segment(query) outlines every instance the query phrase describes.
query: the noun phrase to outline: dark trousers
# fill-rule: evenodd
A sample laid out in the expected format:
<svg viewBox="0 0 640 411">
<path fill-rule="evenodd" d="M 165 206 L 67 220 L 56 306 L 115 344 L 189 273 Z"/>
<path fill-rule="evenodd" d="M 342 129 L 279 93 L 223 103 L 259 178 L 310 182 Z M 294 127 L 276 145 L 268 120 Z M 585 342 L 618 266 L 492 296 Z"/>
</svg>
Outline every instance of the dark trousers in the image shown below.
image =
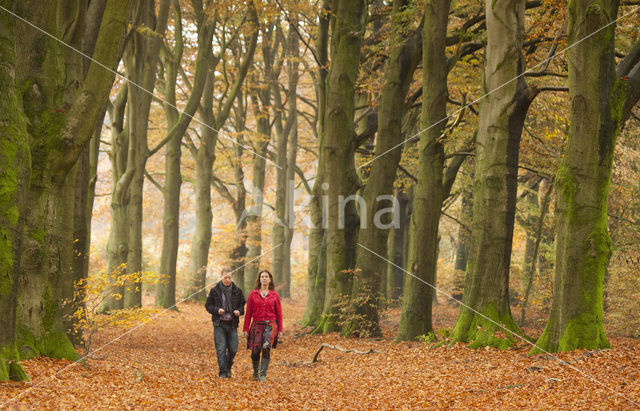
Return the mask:
<svg viewBox="0 0 640 411">
<path fill-rule="evenodd" d="M 233 361 L 238 349 L 238 339 L 237 328 L 232 325 L 234 324 L 221 322 L 219 326 L 214 326 L 214 340 L 220 376 L 230 371 L 233 363 Z"/>
</svg>

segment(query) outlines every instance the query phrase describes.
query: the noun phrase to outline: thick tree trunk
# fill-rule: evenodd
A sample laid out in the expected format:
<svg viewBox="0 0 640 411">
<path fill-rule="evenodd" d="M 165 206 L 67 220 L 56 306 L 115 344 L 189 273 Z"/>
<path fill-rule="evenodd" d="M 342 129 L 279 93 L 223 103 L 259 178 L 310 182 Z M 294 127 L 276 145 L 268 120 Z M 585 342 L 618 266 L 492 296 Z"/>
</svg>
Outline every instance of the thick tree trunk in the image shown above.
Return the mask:
<svg viewBox="0 0 640 411">
<path fill-rule="evenodd" d="M 472 341 L 471 347 L 490 346 L 504 348 L 513 344 L 515 338 L 509 333 L 505 333 L 501 325 L 514 333 L 521 333 L 511 315 L 508 292 L 510 264 L 517 185 L 517 169 L 521 131 L 528 107 L 536 92 L 528 88 L 523 77 L 512 80 L 522 73 L 524 62 L 521 53 L 524 30 L 524 12 L 525 2 L 521 0 L 486 1 L 487 29 L 488 38 L 483 85 L 484 92 L 492 91 L 481 103 L 477 148 L 474 193 L 472 239 L 463 299 L 465 305 L 461 308 L 453 334 L 453 339 L 457 341 Z"/>
<path fill-rule="evenodd" d="M 419 147 L 419 159 L 418 182 L 414 192 L 413 209 L 410 227 L 408 266 L 413 275 L 405 275 L 402 313 L 396 341 L 405 340 L 413 340 L 417 336 L 433 332 L 431 317 L 438 247 L 438 227 L 442 202 L 445 197 L 443 184 L 444 148 L 440 138 L 446 125 L 442 119 L 446 118 L 447 88 L 447 61 L 445 53 L 448 16 L 450 0 L 433 0 L 426 2 L 422 60 L 423 72 L 423 98 L 420 128 L 424 131 L 420 138 Z"/>
<path fill-rule="evenodd" d="M 614 56 L 614 42 L 615 24 L 608 26 L 617 16 L 618 0 L 602 1 L 569 1 L 568 45 L 576 45 L 569 49 L 569 84 L 571 104 L 571 120 L 568 142 L 563 164 L 557 174 L 556 237 L 556 258 L 553 302 L 550 317 L 533 353 L 543 350 L 554 352 L 581 348 L 594 349 L 609 347 L 603 326 L 603 286 L 605 270 L 611 254 L 611 243 L 607 227 L 607 199 L 615 144 L 621 123 L 626 96 L 624 81 L 616 78 Z"/>
<path fill-rule="evenodd" d="M 322 193 L 321 189 L 324 182 L 324 157 L 323 153 L 324 117 L 326 110 L 326 83 L 328 63 L 328 43 L 330 15 L 330 0 L 324 0 L 318 18 L 318 33 L 316 41 L 316 53 L 318 60 L 318 76 L 315 85 L 317 105 L 317 115 L 315 124 L 318 141 L 318 148 L 319 158 L 315 181 L 311 192 L 309 206 L 309 213 L 311 225 L 309 232 L 307 279 L 306 289 L 307 293 L 306 303 L 302 323 L 307 326 L 316 326 L 320 320 L 324 305 L 326 270 L 326 245 L 322 203 Z"/>
<path fill-rule="evenodd" d="M 331 51 L 332 57 L 327 80 L 326 109 L 324 124 L 323 148 L 324 170 L 328 187 L 328 224 L 326 237 L 327 245 L 326 291 L 321 328 L 324 333 L 337 329 L 335 304 L 348 297 L 350 291 L 351 277 L 345 270 L 355 267 L 350 266 L 355 240 L 353 236 L 353 225 L 357 220 L 354 202 L 345 199 L 355 193 L 360 183 L 355 171 L 354 160 L 354 101 L 356 80 L 358 71 L 362 39 L 367 15 L 365 1 L 334 1 L 335 10 Z"/>
<path fill-rule="evenodd" d="M 0 103 L 0 188 L 0 267 L 0 331 L 0 381 L 28 379 L 22 368 L 18 363 L 19 356 L 16 344 L 16 308 L 22 237 L 27 190 L 30 178 L 30 155 L 26 119 L 21 106 L 20 95 L 15 79 L 16 75 L 16 59 L 14 46 L 14 33 L 15 27 L 11 16 L 3 12 L 0 16 L 0 59 L 3 63 L 0 67 L 0 90 L 4 91 Z M 0 1 L 2 7 L 8 7 L 8 1 Z"/>
<path fill-rule="evenodd" d="M 399 229 L 399 211 L 393 195 L 393 185 L 402 150 L 395 149 L 384 155 L 388 151 L 396 147 L 403 140 L 402 125 L 406 107 L 405 100 L 413 75 L 421 56 L 422 38 L 419 33 L 411 36 L 403 35 L 400 26 L 404 24 L 399 16 L 408 3 L 403 0 L 395 0 L 391 19 L 395 22 L 393 30 L 397 33 L 397 38 L 392 41 L 393 46 L 385 68 L 385 78 L 378 108 L 378 132 L 375 149 L 375 156 L 382 156 L 372 163 L 370 173 L 362 194 L 365 204 L 362 217 L 366 226 L 360 230 L 358 240 L 360 246 L 356 251 L 356 267 L 362 271 L 355 277 L 351 303 L 355 311 L 357 320 L 349 323 L 347 331 L 356 335 L 367 336 L 377 336 L 381 335 L 378 312 L 383 278 L 388 269 L 372 251 L 379 255 L 385 255 L 389 230 Z"/>
<path fill-rule="evenodd" d="M 73 193 L 72 186 L 65 192 L 68 174 L 96 128 L 114 78 L 113 74 L 92 63 L 84 77 L 81 56 L 31 28 L 26 28 L 14 42 L 20 61 L 20 82 L 30 85 L 22 100 L 24 112 L 28 113 L 31 144 L 32 170 L 27 203 L 18 287 L 17 330 L 21 358 L 40 355 L 74 359 L 78 356 L 64 332 L 60 307 L 60 286 L 69 272 L 73 247 L 73 204 L 65 203 L 65 193 Z M 15 12 L 51 33 L 59 34 L 69 44 L 80 47 L 86 10 L 81 4 L 77 9 L 61 7 L 55 3 L 21 2 Z M 110 67 L 116 67 L 123 37 L 125 18 L 128 7 L 128 1 L 109 2 L 105 10 L 94 53 L 95 59 Z M 51 19 L 50 15 L 57 15 L 59 19 Z"/>
</svg>

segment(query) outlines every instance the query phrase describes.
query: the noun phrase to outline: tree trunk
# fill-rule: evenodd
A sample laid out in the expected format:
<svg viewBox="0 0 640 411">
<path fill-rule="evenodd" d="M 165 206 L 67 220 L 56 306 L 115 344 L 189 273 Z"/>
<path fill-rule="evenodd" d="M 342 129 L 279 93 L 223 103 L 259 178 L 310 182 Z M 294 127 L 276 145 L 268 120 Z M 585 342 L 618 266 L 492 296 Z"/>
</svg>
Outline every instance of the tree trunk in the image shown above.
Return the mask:
<svg viewBox="0 0 640 411">
<path fill-rule="evenodd" d="M 111 199 L 111 208 L 110 231 L 106 249 L 107 259 L 106 280 L 109 286 L 105 290 L 105 296 L 99 308 L 98 312 L 106 312 L 123 308 L 124 287 L 118 282 L 118 278 L 124 273 L 128 251 L 128 225 L 129 186 L 132 176 L 132 170 L 128 168 L 129 136 L 128 117 L 125 121 L 125 114 L 128 95 L 128 83 L 124 81 L 112 106 L 109 107 L 109 114 L 111 125 L 111 149 L 109 155 L 111 163 L 113 185 Z"/>
<path fill-rule="evenodd" d="M 124 308 L 142 307 L 142 231 L 144 175 L 149 152 L 147 141 L 148 122 L 152 97 L 149 92 L 154 91 L 159 52 L 167 25 L 169 6 L 169 0 L 161 0 L 156 17 L 155 1 L 151 0 L 144 0 L 137 3 L 135 15 L 139 25 L 153 30 L 153 35 L 146 34 L 141 30 L 135 30 L 124 59 L 128 79 L 145 89 L 134 86 L 128 88 L 129 142 L 129 164 L 132 168 L 133 174 L 129 188 L 129 204 L 128 208 L 129 226 L 129 239 L 126 272 L 129 276 L 124 286 Z"/>
<path fill-rule="evenodd" d="M 176 46 L 174 49 L 172 59 L 165 59 L 166 78 L 165 83 L 165 95 L 169 104 L 163 105 L 167 116 L 167 128 L 168 134 L 166 138 L 165 184 L 162 191 L 164 195 L 163 240 L 160 273 L 166 276 L 158 283 L 156 298 L 156 304 L 164 308 L 170 308 L 175 307 L 176 279 L 176 271 L 179 237 L 180 193 L 182 180 L 180 167 L 182 139 L 198 107 L 208 78 L 212 47 L 213 25 L 210 19 L 206 18 L 202 10 L 196 10 L 196 24 L 198 31 L 198 48 L 195 66 L 195 74 L 190 94 L 183 112 L 179 116 L 176 107 L 176 86 L 178 65 L 181 61 L 182 51 L 182 30 L 180 8 L 178 1 L 174 1 Z M 211 107 L 207 112 L 211 113 Z"/>
<path fill-rule="evenodd" d="M 0 268 L 0 331 L 0 381 L 28 379 L 22 367 L 16 362 L 20 359 L 16 344 L 16 308 L 22 237 L 24 222 L 24 215 L 31 163 L 26 118 L 21 106 L 19 90 L 16 83 L 16 58 L 14 46 L 14 34 L 15 28 L 12 16 L 4 12 L 0 16 L 0 59 L 3 63 L 0 67 L 0 90 L 4 91 L 0 103 L 0 188 Z M 2 7 L 8 7 L 8 1 L 0 1 Z"/>
<path fill-rule="evenodd" d="M 319 158 L 315 181 L 311 192 L 309 204 L 309 214 L 311 225 L 309 232 L 307 279 L 306 289 L 307 297 L 302 323 L 307 326 L 315 326 L 319 323 L 324 305 L 326 270 L 326 253 L 325 222 L 323 218 L 322 193 L 321 189 L 324 182 L 324 156 L 323 152 L 324 142 L 324 117 L 326 110 L 326 83 L 328 63 L 328 44 L 331 0 L 323 0 L 322 8 L 318 16 L 318 33 L 316 41 L 316 53 L 318 60 L 318 76 L 315 84 L 317 107 L 315 122 L 315 129 L 318 140 L 318 148 Z"/>
<path fill-rule="evenodd" d="M 402 125 L 406 107 L 405 100 L 413 75 L 421 56 L 421 35 L 409 33 L 402 35 L 401 25 L 406 23 L 399 17 L 408 3 L 403 0 L 395 0 L 393 7 L 392 19 L 397 37 L 392 42 L 393 46 L 385 68 L 385 78 L 378 108 L 378 132 L 375 149 L 375 156 L 382 156 L 372 162 L 370 172 L 362 194 L 366 205 L 362 211 L 365 227 L 360 230 L 358 240 L 360 246 L 356 252 L 356 267 L 362 271 L 355 278 L 351 302 L 356 314 L 354 320 L 348 326 L 348 332 L 363 336 L 381 336 L 378 309 L 379 309 L 382 280 L 387 268 L 376 254 L 385 256 L 388 231 L 399 228 L 398 211 L 393 194 L 393 185 L 402 150 L 394 149 L 403 139 Z"/>
<path fill-rule="evenodd" d="M 286 298 L 290 297 L 291 289 L 291 246 L 294 234 L 295 218 L 295 171 L 297 155 L 298 141 L 297 96 L 297 90 L 299 75 L 299 43 L 298 36 L 294 27 L 297 23 L 296 19 L 291 25 L 288 36 L 288 46 L 290 57 L 288 64 L 288 118 L 285 124 L 285 132 L 289 133 L 289 138 L 287 152 L 287 168 L 284 217 L 284 241 L 283 250 L 282 283 L 281 296 Z"/>
<path fill-rule="evenodd" d="M 458 230 L 455 259 L 454 264 L 454 275 L 452 296 L 461 301 L 464 287 L 464 283 L 470 249 L 471 235 L 470 227 L 472 222 L 473 208 L 473 190 L 469 187 L 464 187 L 461 196 L 461 222 L 466 225 L 459 225 Z M 474 166 L 472 161 L 471 166 Z"/>
<path fill-rule="evenodd" d="M 398 228 L 394 227 L 390 229 L 388 240 L 388 247 L 387 258 L 395 264 L 387 264 L 387 269 L 386 297 L 393 300 L 398 300 L 402 293 L 402 289 L 404 274 L 402 270 L 396 267 L 404 267 L 404 243 L 405 233 L 408 227 L 407 211 L 408 205 L 408 199 L 407 195 L 397 188 L 395 196 L 399 206 L 397 211 L 400 224 Z"/>
<path fill-rule="evenodd" d="M 83 76 L 83 57 L 31 28 L 25 28 L 14 43 L 21 68 L 19 81 L 30 86 L 23 96 L 22 103 L 29 120 L 32 166 L 20 260 L 16 329 L 22 358 L 40 355 L 76 359 L 77 354 L 64 332 L 62 320 L 60 285 L 69 274 L 73 248 L 72 228 L 73 204 L 64 202 L 66 192 L 73 194 L 73 187 L 67 188 L 69 173 L 96 128 L 114 78 L 112 73 L 104 70 L 103 65 L 115 68 L 124 36 L 125 18 L 128 7 L 128 1 L 113 1 L 105 9 L 93 56 L 101 64 L 91 63 L 87 75 Z M 20 2 L 16 12 L 45 30 L 62 36 L 66 43 L 80 48 L 86 11 L 81 4 L 77 9 L 61 7 L 54 3 Z M 57 15 L 59 19 L 51 19 L 50 15 Z"/>
<path fill-rule="evenodd" d="M 550 318 L 532 353 L 544 350 L 554 352 L 578 349 L 597 349 L 610 347 L 603 328 L 603 286 L 605 270 L 611 254 L 611 243 L 607 227 L 607 198 L 616 138 L 620 128 L 626 96 L 624 81 L 616 78 L 614 55 L 614 42 L 615 24 L 607 26 L 617 16 L 618 0 L 599 1 L 569 1 L 568 45 L 575 45 L 569 49 L 569 85 L 571 105 L 571 121 L 568 141 L 563 163 L 557 174 L 556 237 L 556 248 L 554 292 Z"/>
<path fill-rule="evenodd" d="M 257 121 L 257 141 L 253 145 L 255 152 L 253 160 L 252 191 L 252 203 L 246 218 L 248 231 L 247 252 L 247 260 L 251 261 L 245 266 L 245 290 L 253 289 L 253 284 L 260 269 L 260 256 L 262 252 L 262 215 L 264 199 L 264 191 L 267 149 L 271 136 L 271 98 L 272 90 L 270 83 L 277 80 L 279 73 L 274 73 L 274 63 L 277 50 L 277 37 L 274 45 L 272 40 L 275 26 L 273 21 L 269 21 L 262 30 L 262 58 L 264 66 L 263 81 L 268 84 L 263 87 L 252 91 L 251 99 Z M 282 242 L 273 246 L 278 246 L 274 251 L 282 247 Z M 277 290 L 281 285 L 274 281 Z"/>
<path fill-rule="evenodd" d="M 229 116 L 235 100 L 240 94 L 241 87 L 246 77 L 249 67 L 253 62 L 258 36 L 256 11 L 252 3 L 248 6 L 249 18 L 256 29 L 250 37 L 244 58 L 238 68 L 238 74 L 225 100 L 219 103 L 220 111 L 215 115 L 213 111 L 213 101 L 215 68 L 223 56 L 217 54 L 213 59 L 215 64 L 210 64 L 209 71 L 204 87 L 201 116 L 207 126 L 200 127 L 202 137 L 199 148 L 191 148 L 196 164 L 196 182 L 195 186 L 196 200 L 196 220 L 189 267 L 189 289 L 188 294 L 194 301 L 204 301 L 206 297 L 206 277 L 212 229 L 211 186 L 213 179 L 212 167 L 215 160 L 215 149 L 217 144 L 218 132 L 224 125 Z M 242 287 L 242 283 L 237 284 Z"/>
<path fill-rule="evenodd" d="M 431 312 L 432 312 L 433 292 L 437 262 L 438 242 L 438 227 L 442 202 L 445 197 L 443 184 L 444 148 L 440 138 L 446 125 L 442 119 L 446 118 L 447 88 L 447 77 L 448 71 L 445 51 L 450 0 L 434 0 L 427 2 L 422 45 L 423 87 L 421 122 L 420 128 L 424 131 L 420 137 L 419 148 L 419 157 L 418 182 L 414 192 L 413 211 L 409 228 L 410 232 L 408 262 L 408 267 L 414 276 L 405 276 L 404 291 L 401 320 L 396 341 L 413 340 L 417 336 L 433 332 Z"/>
<path fill-rule="evenodd" d="M 327 249 L 326 290 L 321 328 L 324 333 L 337 329 L 335 304 L 347 297 L 350 291 L 351 277 L 345 270 L 352 268 L 350 259 L 355 241 L 352 230 L 357 217 L 353 201 L 344 202 L 345 198 L 355 193 L 360 183 L 355 171 L 354 160 L 354 97 L 362 40 L 367 14 L 365 1 L 338 1 L 334 3 L 335 10 L 331 48 L 332 56 L 327 80 L 326 109 L 324 123 L 323 150 L 324 170 L 328 187 L 328 224 L 326 238 Z"/>
<path fill-rule="evenodd" d="M 471 347 L 490 346 L 504 348 L 513 345 L 514 337 L 506 332 L 506 338 L 501 337 L 504 331 L 500 324 L 513 333 L 520 333 L 510 311 L 508 291 L 510 262 L 517 189 L 517 169 L 521 131 L 528 107 L 536 92 L 528 88 L 523 77 L 517 77 L 522 73 L 524 62 L 521 53 L 524 30 L 524 14 L 525 2 L 521 0 L 486 1 L 487 27 L 487 46 L 483 85 L 483 93 L 492 92 L 481 102 L 477 147 L 474 194 L 472 239 L 463 299 L 465 305 L 461 308 L 452 337 L 455 341 L 472 341 Z"/>
</svg>

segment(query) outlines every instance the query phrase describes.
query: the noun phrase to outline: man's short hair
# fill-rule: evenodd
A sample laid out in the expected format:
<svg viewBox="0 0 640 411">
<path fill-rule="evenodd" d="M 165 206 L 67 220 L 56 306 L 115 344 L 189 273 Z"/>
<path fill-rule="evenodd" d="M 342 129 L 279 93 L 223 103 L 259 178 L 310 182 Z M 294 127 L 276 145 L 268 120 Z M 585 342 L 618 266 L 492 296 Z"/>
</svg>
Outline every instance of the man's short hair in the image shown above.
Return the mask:
<svg viewBox="0 0 640 411">
<path fill-rule="evenodd" d="M 233 271 L 230 267 L 226 266 L 224 266 L 221 270 L 220 274 L 221 278 L 223 276 L 227 273 L 232 273 Z"/>
</svg>

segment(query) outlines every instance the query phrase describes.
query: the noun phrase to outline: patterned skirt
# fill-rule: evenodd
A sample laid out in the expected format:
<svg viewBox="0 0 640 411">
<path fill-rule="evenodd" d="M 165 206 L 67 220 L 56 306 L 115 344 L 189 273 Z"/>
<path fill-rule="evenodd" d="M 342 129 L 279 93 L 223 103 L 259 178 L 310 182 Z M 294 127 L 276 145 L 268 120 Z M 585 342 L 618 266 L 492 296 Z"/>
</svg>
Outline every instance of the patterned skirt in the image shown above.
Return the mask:
<svg viewBox="0 0 640 411">
<path fill-rule="evenodd" d="M 268 321 L 259 321 L 257 322 L 252 322 L 247 341 L 247 348 L 253 351 L 257 351 L 261 349 L 268 349 L 272 347 L 275 348 L 277 344 L 277 327 L 274 331 L 272 324 Z"/>
</svg>

